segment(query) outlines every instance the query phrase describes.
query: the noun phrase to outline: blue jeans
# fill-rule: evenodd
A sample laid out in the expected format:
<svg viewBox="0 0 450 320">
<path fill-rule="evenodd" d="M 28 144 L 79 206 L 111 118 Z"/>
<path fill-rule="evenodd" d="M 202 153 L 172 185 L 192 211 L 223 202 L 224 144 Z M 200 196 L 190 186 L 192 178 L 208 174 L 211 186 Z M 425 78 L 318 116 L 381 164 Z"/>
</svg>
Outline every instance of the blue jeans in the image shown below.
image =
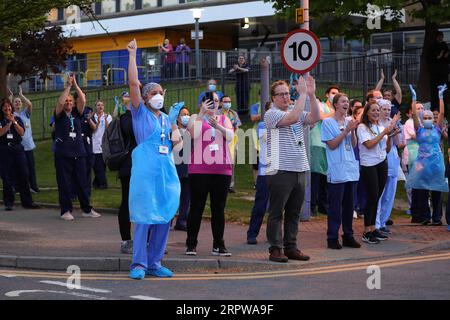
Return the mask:
<svg viewBox="0 0 450 320">
<path fill-rule="evenodd" d="M 256 239 L 259 233 L 263 220 L 264 216 L 266 212 L 269 198 L 269 194 L 266 182 L 266 176 L 257 176 L 255 200 L 254 205 L 252 210 L 252 214 L 250 219 L 249 228 L 247 232 L 247 239 Z"/>
<path fill-rule="evenodd" d="M 353 231 L 352 227 L 353 219 L 353 205 L 354 203 L 353 198 L 356 182 L 349 182 L 333 184 L 335 183 L 328 183 L 328 200 L 329 206 L 327 223 L 328 221 L 327 240 L 337 240 L 339 236 L 339 230 L 342 223 L 343 234 L 344 232 L 343 238 L 348 239 L 353 238 Z"/>
</svg>

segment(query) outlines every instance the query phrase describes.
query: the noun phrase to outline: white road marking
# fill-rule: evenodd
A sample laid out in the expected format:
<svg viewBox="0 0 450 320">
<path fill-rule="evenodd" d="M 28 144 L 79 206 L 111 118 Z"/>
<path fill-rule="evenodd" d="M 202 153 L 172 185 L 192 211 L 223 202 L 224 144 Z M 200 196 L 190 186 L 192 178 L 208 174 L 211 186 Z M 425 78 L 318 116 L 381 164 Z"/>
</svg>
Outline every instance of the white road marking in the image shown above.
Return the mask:
<svg viewBox="0 0 450 320">
<path fill-rule="evenodd" d="M 139 295 L 137 296 L 130 296 L 130 298 L 140 300 L 164 300 L 162 299 L 161 299 L 153 297 Z"/>
<path fill-rule="evenodd" d="M 16 275 L 12 274 L 0 274 L 0 276 L 8 278 L 12 278 L 17 277 Z"/>
<path fill-rule="evenodd" d="M 16 291 L 11 291 L 6 293 L 5 296 L 10 297 L 19 297 L 21 294 L 26 293 L 47 293 L 62 294 L 71 295 L 73 296 L 85 298 L 99 300 L 107 300 L 107 298 L 98 296 L 85 294 L 74 292 L 55 291 L 53 290 L 18 290 Z"/>
<path fill-rule="evenodd" d="M 75 288 L 73 289 L 99 293 L 111 293 L 111 291 L 102 289 L 93 288 L 81 286 L 79 288 Z M 61 286 L 67 288 L 67 284 L 66 282 L 52 281 L 40 281 L 40 283 L 48 284 L 53 285 Z"/>
</svg>

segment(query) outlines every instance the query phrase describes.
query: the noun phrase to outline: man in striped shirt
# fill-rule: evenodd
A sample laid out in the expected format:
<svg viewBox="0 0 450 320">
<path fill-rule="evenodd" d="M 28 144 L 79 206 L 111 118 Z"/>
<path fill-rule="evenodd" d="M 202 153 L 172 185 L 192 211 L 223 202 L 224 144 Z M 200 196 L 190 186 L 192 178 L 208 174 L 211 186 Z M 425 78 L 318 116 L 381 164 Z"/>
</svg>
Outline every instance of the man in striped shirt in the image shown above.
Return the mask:
<svg viewBox="0 0 450 320">
<path fill-rule="evenodd" d="M 298 82 L 297 90 L 300 95 L 292 109 L 290 105 L 289 85 L 283 81 L 278 81 L 271 85 L 271 95 L 273 103 L 273 107 L 265 113 L 264 119 L 267 130 L 267 183 L 269 191 L 269 215 L 267 227 L 267 236 L 269 244 L 270 260 L 277 262 L 286 262 L 290 259 L 305 261 L 310 259 L 297 248 L 297 241 L 298 225 L 305 192 L 305 172 L 310 170 L 305 148 L 303 126 L 314 124 L 321 119 L 315 93 L 315 80 L 309 75 L 306 80 L 301 76 Z M 304 112 L 307 99 L 311 105 L 311 112 Z M 283 209 L 284 211 L 284 236 L 282 235 Z"/>
</svg>

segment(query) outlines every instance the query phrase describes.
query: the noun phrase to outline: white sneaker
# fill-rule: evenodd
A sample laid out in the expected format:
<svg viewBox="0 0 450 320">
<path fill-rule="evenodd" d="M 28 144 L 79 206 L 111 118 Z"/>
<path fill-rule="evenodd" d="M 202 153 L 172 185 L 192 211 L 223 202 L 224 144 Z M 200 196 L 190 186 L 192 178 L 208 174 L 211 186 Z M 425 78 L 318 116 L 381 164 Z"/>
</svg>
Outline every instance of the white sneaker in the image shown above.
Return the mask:
<svg viewBox="0 0 450 320">
<path fill-rule="evenodd" d="M 357 219 L 358 217 L 358 215 L 356 211 L 354 211 L 353 216 L 354 219 Z"/>
<path fill-rule="evenodd" d="M 71 211 L 69 211 L 65 213 L 61 216 L 61 220 L 62 219 L 66 221 L 73 221 L 74 219 L 74 218 L 70 212 Z"/>
<path fill-rule="evenodd" d="M 96 218 L 101 217 L 101 215 L 92 209 L 91 208 L 91 212 L 89 213 L 82 213 L 82 216 L 85 217 Z"/>
</svg>

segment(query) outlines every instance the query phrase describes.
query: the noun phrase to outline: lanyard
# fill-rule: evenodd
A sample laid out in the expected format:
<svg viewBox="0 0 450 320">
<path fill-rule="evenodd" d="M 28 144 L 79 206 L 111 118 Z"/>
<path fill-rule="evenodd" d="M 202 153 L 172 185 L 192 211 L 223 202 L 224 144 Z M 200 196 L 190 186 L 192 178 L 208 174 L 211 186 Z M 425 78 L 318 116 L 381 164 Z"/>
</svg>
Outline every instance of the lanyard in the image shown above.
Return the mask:
<svg viewBox="0 0 450 320">
<path fill-rule="evenodd" d="M 212 137 L 212 141 L 215 141 L 216 135 L 216 129 L 211 126 L 212 134 L 211 139 Z M 209 126 L 208 118 L 205 115 L 203 119 L 207 122 Z"/>
<path fill-rule="evenodd" d="M 163 117 L 161 113 L 160 118 L 161 116 L 161 141 L 164 145 L 165 135 L 165 122 Z"/>
<path fill-rule="evenodd" d="M 70 122 L 70 127 L 72 132 L 73 132 L 75 128 L 74 127 L 74 116 L 73 118 L 72 113 L 69 118 Z"/>
</svg>

